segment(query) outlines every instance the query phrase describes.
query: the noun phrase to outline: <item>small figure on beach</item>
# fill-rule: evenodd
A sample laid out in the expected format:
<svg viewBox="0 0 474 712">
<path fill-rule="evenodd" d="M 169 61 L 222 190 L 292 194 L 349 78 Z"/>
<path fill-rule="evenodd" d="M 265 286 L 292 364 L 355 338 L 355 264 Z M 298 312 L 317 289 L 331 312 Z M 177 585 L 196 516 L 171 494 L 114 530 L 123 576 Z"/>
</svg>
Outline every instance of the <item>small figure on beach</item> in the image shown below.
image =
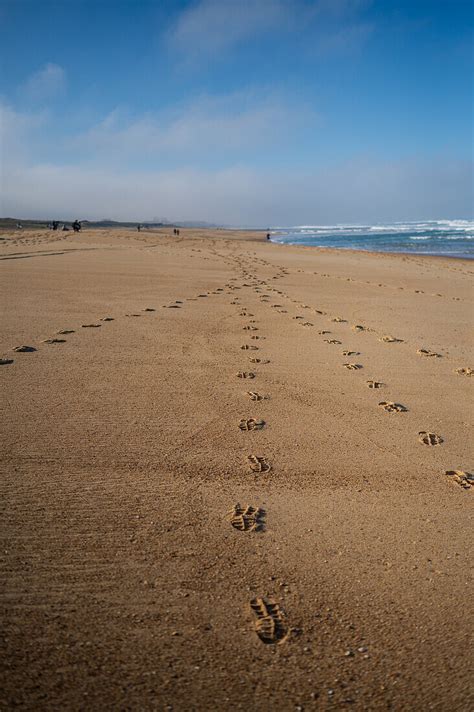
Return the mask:
<svg viewBox="0 0 474 712">
<path fill-rule="evenodd" d="M 51 225 L 51 228 L 53 231 L 57 231 L 59 226 L 59 221 L 55 221 L 57 220 L 53 221 Z"/>
<path fill-rule="evenodd" d="M 137 231 L 140 232 L 141 230 L 141 226 L 142 228 L 141 224 L 138 224 L 137 227 Z"/>
<path fill-rule="evenodd" d="M 81 229 L 81 223 L 76 219 L 72 224 L 72 225 L 74 232 L 79 232 Z"/>
<path fill-rule="evenodd" d="M 269 240 L 270 240 L 270 236 L 271 236 L 269 232 L 266 234 L 266 239 Z"/>
<path fill-rule="evenodd" d="M 21 223 L 19 221 L 16 225 L 16 228 L 20 230 L 24 228 L 23 227 Z"/>
</svg>

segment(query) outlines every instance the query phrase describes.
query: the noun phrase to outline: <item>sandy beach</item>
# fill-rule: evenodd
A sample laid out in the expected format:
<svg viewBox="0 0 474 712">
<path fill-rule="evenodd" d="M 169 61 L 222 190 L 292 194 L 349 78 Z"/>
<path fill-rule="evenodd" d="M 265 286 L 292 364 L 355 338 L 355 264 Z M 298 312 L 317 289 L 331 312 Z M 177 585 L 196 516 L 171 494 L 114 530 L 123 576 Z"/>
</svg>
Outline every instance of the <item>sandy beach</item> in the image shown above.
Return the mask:
<svg viewBox="0 0 474 712">
<path fill-rule="evenodd" d="M 472 557 L 473 447 L 473 263 L 465 260 L 284 246 L 266 242 L 264 233 L 181 229 L 180 238 L 163 231 L 86 230 L 77 235 L 44 230 L 3 233 L 0 245 L 2 304 L 1 354 L 2 406 L 2 678 L 1 709 L 50 710 L 441 710 L 472 710 Z"/>
</svg>

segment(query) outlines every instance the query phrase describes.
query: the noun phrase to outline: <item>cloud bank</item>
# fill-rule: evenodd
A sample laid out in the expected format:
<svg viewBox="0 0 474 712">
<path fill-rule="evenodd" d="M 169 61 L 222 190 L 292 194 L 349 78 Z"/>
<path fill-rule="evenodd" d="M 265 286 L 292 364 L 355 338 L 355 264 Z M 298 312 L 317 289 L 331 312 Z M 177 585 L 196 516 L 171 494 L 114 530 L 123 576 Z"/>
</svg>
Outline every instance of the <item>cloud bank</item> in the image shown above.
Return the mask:
<svg viewBox="0 0 474 712">
<path fill-rule="evenodd" d="M 448 161 L 441 158 L 435 161 L 417 161 L 383 162 L 366 158 L 310 172 L 279 171 L 265 172 L 237 165 L 223 170 L 207 171 L 195 169 L 160 171 L 131 171 L 124 174 L 98 167 L 90 168 L 73 166 L 25 165 L 11 172 L 3 196 L 1 210 L 3 215 L 49 219 L 54 217 L 99 219 L 104 218 L 145 221 L 159 215 L 172 220 L 201 220 L 230 225 L 252 225 L 257 226 L 357 222 L 369 222 L 418 219 L 469 218 L 466 207 L 472 204 L 472 164 L 468 161 Z"/>
</svg>

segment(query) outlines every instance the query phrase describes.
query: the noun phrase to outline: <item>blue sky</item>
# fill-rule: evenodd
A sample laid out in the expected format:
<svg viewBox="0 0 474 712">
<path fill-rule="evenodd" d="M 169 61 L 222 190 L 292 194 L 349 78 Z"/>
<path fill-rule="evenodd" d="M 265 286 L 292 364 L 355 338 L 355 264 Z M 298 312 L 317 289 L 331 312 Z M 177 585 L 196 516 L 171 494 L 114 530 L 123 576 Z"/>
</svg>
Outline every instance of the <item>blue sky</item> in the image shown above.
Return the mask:
<svg viewBox="0 0 474 712">
<path fill-rule="evenodd" d="M 473 5 L 463 0 L 199 0 L 0 0 L 0 55 L 2 63 L 0 87 L 2 182 L 1 214 L 28 217 L 72 216 L 145 220 L 161 217 L 247 225 L 307 224 L 472 217 L 473 196 L 472 149 L 473 106 Z"/>
</svg>

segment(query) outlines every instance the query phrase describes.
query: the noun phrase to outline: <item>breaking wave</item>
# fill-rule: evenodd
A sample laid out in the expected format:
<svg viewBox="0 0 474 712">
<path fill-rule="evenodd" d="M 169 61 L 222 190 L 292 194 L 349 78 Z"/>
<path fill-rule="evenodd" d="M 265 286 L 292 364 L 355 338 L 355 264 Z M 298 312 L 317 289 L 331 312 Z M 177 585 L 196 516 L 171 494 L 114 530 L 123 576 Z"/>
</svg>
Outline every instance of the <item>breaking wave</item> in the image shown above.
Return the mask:
<svg viewBox="0 0 474 712">
<path fill-rule="evenodd" d="M 374 224 L 302 225 L 291 227 L 275 227 L 271 231 L 271 240 L 278 243 L 372 251 L 419 253 L 474 258 L 474 221 L 464 220 L 441 220 L 437 221 L 402 222 Z"/>
</svg>

